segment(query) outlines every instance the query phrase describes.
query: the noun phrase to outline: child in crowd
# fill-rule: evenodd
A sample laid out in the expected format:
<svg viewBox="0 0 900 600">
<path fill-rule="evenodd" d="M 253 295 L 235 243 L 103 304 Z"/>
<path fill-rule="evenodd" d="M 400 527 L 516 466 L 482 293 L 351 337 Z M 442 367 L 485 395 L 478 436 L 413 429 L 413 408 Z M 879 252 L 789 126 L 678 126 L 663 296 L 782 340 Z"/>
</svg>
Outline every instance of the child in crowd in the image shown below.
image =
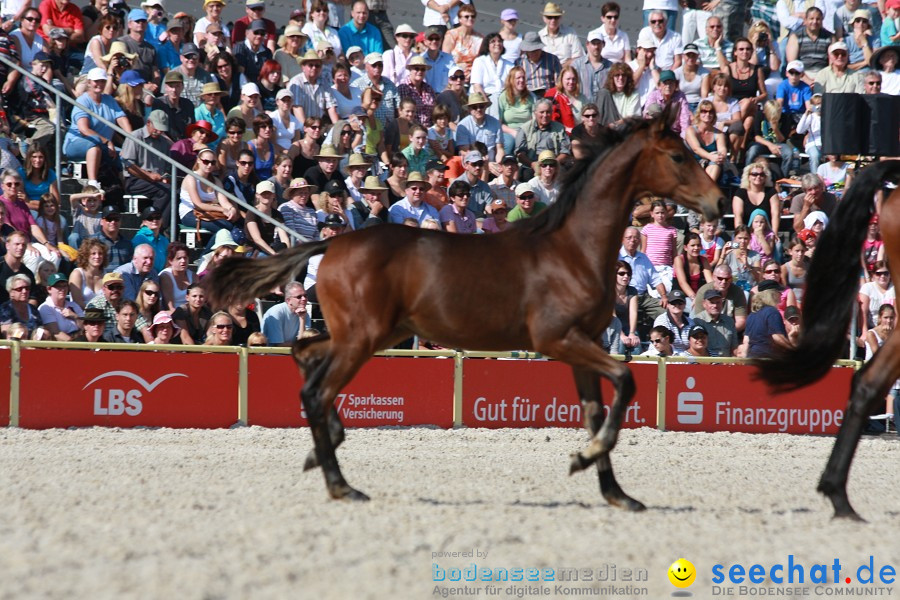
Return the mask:
<svg viewBox="0 0 900 600">
<path fill-rule="evenodd" d="M 765 212 L 760 209 L 755 209 L 750 216 L 750 222 L 751 236 L 749 248 L 759 254 L 761 260 L 776 258 L 778 253 L 776 245 L 776 237 L 771 227 Z"/>
<path fill-rule="evenodd" d="M 434 108 L 432 114 L 433 125 L 428 129 L 427 136 L 430 148 L 434 154 L 441 161 L 445 163 L 456 155 L 456 151 L 454 137 L 454 132 L 449 128 L 450 117 L 449 108 L 443 104 L 437 104 Z"/>
<path fill-rule="evenodd" d="M 810 107 L 810 101 L 812 97 L 812 91 L 809 85 L 802 80 L 805 65 L 800 61 L 796 60 L 788 63 L 786 68 L 787 78 L 779 84 L 776 94 L 776 101 L 781 105 L 784 122 L 782 126 L 785 131 L 789 132 L 796 127 L 801 117 Z"/>
<path fill-rule="evenodd" d="M 673 263 L 676 252 L 677 232 L 676 228 L 668 224 L 668 211 L 665 204 L 662 200 L 654 200 L 651 204 L 651 217 L 653 221 L 644 226 L 641 232 L 642 242 L 642 251 L 647 255 L 659 274 L 663 282 L 668 282 L 666 286 L 668 292 L 673 278 Z"/>
<path fill-rule="evenodd" d="M 881 27 L 880 36 L 881 46 L 900 45 L 900 3 L 895 0 L 889 0 L 885 3 L 886 13 Z"/>
<path fill-rule="evenodd" d="M 75 210 L 72 231 L 68 238 L 68 244 L 73 248 L 78 248 L 83 240 L 94 235 L 100 231 L 101 216 L 99 212 L 103 197 L 103 192 L 95 186 L 88 185 L 83 188 L 82 192 L 70 196 L 70 201 Z"/>
<path fill-rule="evenodd" d="M 831 154 L 826 156 L 827 162 L 820 164 L 816 172 L 823 180 L 827 188 L 831 188 L 835 187 L 842 188 L 846 187 L 847 183 L 848 163 L 842 161 L 838 155 Z"/>
<path fill-rule="evenodd" d="M 880 236 L 879 215 L 875 213 L 870 220 L 867 231 L 867 236 L 865 242 L 863 243 L 862 258 L 865 269 L 865 276 L 862 282 L 873 281 L 875 266 L 878 261 L 884 260 L 884 247 L 883 242 Z"/>
<path fill-rule="evenodd" d="M 701 253 L 713 268 L 721 261 L 724 240 L 716 234 L 716 230 L 718 223 L 718 219 L 710 220 L 701 217 L 699 228 L 699 233 L 701 241 Z"/>
<path fill-rule="evenodd" d="M 821 154 L 822 145 L 821 122 L 821 115 L 820 110 L 822 99 L 822 93 L 816 91 L 810 101 L 810 107 L 801 117 L 796 129 L 798 134 L 806 134 L 804 145 L 805 151 L 809 157 L 809 169 L 811 173 L 817 172 Z"/>
</svg>

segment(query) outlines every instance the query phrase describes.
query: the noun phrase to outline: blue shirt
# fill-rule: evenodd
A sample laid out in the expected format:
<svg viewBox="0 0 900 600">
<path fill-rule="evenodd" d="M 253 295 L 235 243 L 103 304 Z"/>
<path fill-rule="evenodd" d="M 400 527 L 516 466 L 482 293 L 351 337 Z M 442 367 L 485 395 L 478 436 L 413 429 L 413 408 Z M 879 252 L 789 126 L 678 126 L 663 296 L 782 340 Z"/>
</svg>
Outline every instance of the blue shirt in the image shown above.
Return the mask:
<svg viewBox="0 0 900 600">
<path fill-rule="evenodd" d="M 154 262 L 153 266 L 154 272 L 159 272 L 166 268 L 166 256 L 169 240 L 166 236 L 160 235 L 155 237 L 152 231 L 146 226 L 142 226 L 134 236 L 131 241 L 135 249 L 140 245 L 147 244 L 154 248 Z"/>
<path fill-rule="evenodd" d="M 205 120 L 211 123 L 214 132 L 218 137 L 215 141 L 207 143 L 211 149 L 215 150 L 219 142 L 223 140 L 226 134 L 225 129 L 225 116 L 222 110 L 217 110 L 216 113 L 211 113 L 204 102 L 195 108 L 194 116 L 196 121 Z"/>
<path fill-rule="evenodd" d="M 163 22 L 155 24 L 148 21 L 147 28 L 145 31 L 144 39 L 158 50 L 164 44 L 160 40 L 160 35 L 167 31 L 167 24 Z M 171 44 L 167 41 L 166 43 Z"/>
<path fill-rule="evenodd" d="M 402 224 L 405 218 L 414 218 L 421 226 L 426 218 L 431 218 L 440 223 L 440 216 L 436 209 L 423 201 L 419 207 L 414 207 L 406 197 L 390 207 L 389 212 L 389 223 Z"/>
<path fill-rule="evenodd" d="M 383 44 L 380 30 L 369 23 L 365 24 L 362 30 L 358 30 L 352 19 L 338 30 L 338 35 L 342 48 L 345 49 L 355 45 L 360 47 L 364 55 L 374 52 L 383 53 Z"/>
<path fill-rule="evenodd" d="M 263 318 L 262 331 L 268 341 L 269 345 L 278 345 L 287 342 L 291 342 L 297 339 L 300 327 L 300 321 L 299 316 L 293 313 L 287 303 L 282 302 L 267 310 Z"/>
<path fill-rule="evenodd" d="M 496 147 L 501 141 L 501 125 L 498 119 L 490 115 L 485 115 L 482 125 L 478 125 L 471 114 L 460 121 L 456 130 L 456 143 L 457 147 L 467 146 L 471 147 L 476 141 L 484 143 L 488 149 L 488 161 L 496 161 Z"/>
<path fill-rule="evenodd" d="M 773 334 L 787 335 L 782 317 L 778 310 L 771 306 L 764 306 L 763 308 L 747 317 L 744 334 L 749 340 L 748 352 L 747 357 L 752 358 L 769 356 L 774 348 Z"/>
<path fill-rule="evenodd" d="M 805 102 L 811 99 L 812 93 L 810 86 L 801 80 L 796 88 L 790 84 L 789 80 L 785 79 L 779 85 L 776 92 L 776 99 L 783 99 L 783 112 L 788 114 L 793 113 L 804 113 L 806 109 Z"/>
<path fill-rule="evenodd" d="M 432 60 L 427 52 L 420 55 L 425 59 L 426 63 L 433 68 L 426 70 L 425 77 L 425 81 L 438 93 L 442 92 L 447 86 L 449 78 L 449 70 L 455 64 L 452 55 L 446 52 L 440 51 L 436 59 Z"/>
<path fill-rule="evenodd" d="M 23 167 L 19 167 L 17 170 L 24 183 L 26 197 L 30 200 L 39 200 L 44 194 L 48 193 L 52 183 L 56 182 L 57 178 L 55 171 L 52 169 L 48 169 L 48 174 L 46 179 L 39 183 L 35 184 L 29 180 Z"/>
<path fill-rule="evenodd" d="M 657 285 L 661 283 L 660 276 L 647 255 L 637 250 L 634 257 L 627 253 L 622 246 L 619 253 L 619 259 L 629 264 L 632 268 L 632 272 L 631 285 L 642 295 L 651 290 L 655 290 Z"/>
<path fill-rule="evenodd" d="M 82 107 L 87 108 L 109 121 L 114 122 L 119 118 L 126 115 L 113 97 L 105 94 L 101 95 L 101 102 L 96 105 L 87 93 L 78 97 L 71 118 L 71 124 L 67 135 L 84 139 L 91 139 L 81 134 L 78 128 L 78 121 L 86 117 L 89 121 L 89 127 L 105 139 L 110 139 L 114 133 L 110 127 L 101 123 L 88 113 L 84 111 Z M 101 140 L 95 139 L 92 141 L 101 142 Z"/>
<path fill-rule="evenodd" d="M 162 70 L 170 70 L 181 66 L 179 50 L 175 48 L 173 44 L 168 40 L 157 48 L 157 65 Z"/>
</svg>

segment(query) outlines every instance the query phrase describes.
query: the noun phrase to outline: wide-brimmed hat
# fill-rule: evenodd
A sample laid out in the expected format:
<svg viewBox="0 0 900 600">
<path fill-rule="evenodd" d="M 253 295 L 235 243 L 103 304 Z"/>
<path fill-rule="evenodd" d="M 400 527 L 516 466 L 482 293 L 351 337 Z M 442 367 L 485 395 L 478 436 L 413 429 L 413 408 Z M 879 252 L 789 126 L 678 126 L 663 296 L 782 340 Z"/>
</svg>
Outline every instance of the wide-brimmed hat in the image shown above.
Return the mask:
<svg viewBox="0 0 900 600">
<path fill-rule="evenodd" d="M 211 142 L 218 139 L 218 135 L 213 130 L 212 124 L 205 120 L 200 120 L 188 125 L 185 131 L 185 136 L 189 138 L 198 129 L 205 131 L 210 137 L 207 138 L 207 142 Z"/>
<path fill-rule="evenodd" d="M 413 67 L 421 67 L 429 70 L 433 67 L 428 64 L 423 56 L 414 56 L 407 64 L 407 68 L 409 69 Z"/>
<path fill-rule="evenodd" d="M 344 158 L 342 154 L 338 152 L 334 145 L 330 144 L 323 144 L 320 149 L 319 153 L 312 157 L 317 160 L 320 159 L 339 159 Z"/>
<path fill-rule="evenodd" d="M 479 92 L 476 92 L 469 95 L 466 106 L 473 106 L 490 105 L 491 101 L 483 94 Z"/>
<path fill-rule="evenodd" d="M 82 319 L 83 323 L 105 323 L 106 319 L 105 314 L 103 310 L 99 308 L 87 308 L 84 312 Z"/>
<path fill-rule="evenodd" d="M 399 36 L 401 34 L 407 34 L 416 35 L 417 33 L 409 24 L 403 23 L 398 26 L 395 30 L 395 36 Z"/>
<path fill-rule="evenodd" d="M 317 61 L 321 62 L 322 59 L 315 50 L 307 50 L 303 55 L 299 61 L 301 64 L 305 62 Z"/>
<path fill-rule="evenodd" d="M 154 317 L 150 329 L 152 333 L 159 325 L 171 324 L 173 328 L 173 336 L 179 333 L 180 329 L 174 321 L 170 313 L 166 311 L 159 311 Z"/>
<path fill-rule="evenodd" d="M 293 178 L 288 187 L 284 191 L 284 197 L 290 199 L 298 192 L 304 190 L 310 190 L 310 193 L 314 193 L 317 189 L 316 186 L 310 184 L 303 178 Z"/>
<path fill-rule="evenodd" d="M 558 160 L 557 156 L 553 150 L 548 149 L 541 152 L 538 156 L 538 164 L 557 164 Z"/>
<path fill-rule="evenodd" d="M 370 192 L 377 193 L 387 191 L 388 188 L 381 185 L 380 179 L 376 176 L 367 176 L 364 181 L 363 185 L 359 189 L 359 191 L 364 192 Z"/>
<path fill-rule="evenodd" d="M 104 61 L 109 61 L 117 54 L 121 54 L 130 60 L 134 60 L 137 56 L 137 54 L 129 53 L 126 44 L 120 41 L 114 41 L 111 45 L 108 53 L 102 57 Z"/>
<path fill-rule="evenodd" d="M 540 38 L 539 34 L 536 31 L 526 32 L 520 45 L 520 50 L 524 52 L 544 49 L 544 45 Z"/>
<path fill-rule="evenodd" d="M 214 81 L 214 82 L 205 83 L 202 88 L 201 92 L 201 96 L 209 94 L 227 94 L 221 88 L 218 82 Z"/>
<path fill-rule="evenodd" d="M 350 167 L 361 167 L 368 168 L 372 166 L 372 163 L 367 161 L 363 155 L 358 153 L 355 153 L 350 155 L 347 166 Z"/>
<path fill-rule="evenodd" d="M 412 171 L 409 175 L 404 185 L 404 189 L 408 188 L 411 184 L 418 184 L 426 186 L 426 191 L 430 190 L 432 186 L 426 179 L 423 174 L 417 171 Z"/>
<path fill-rule="evenodd" d="M 542 12 L 542 16 L 560 16 L 564 15 L 564 11 L 561 9 L 559 5 L 553 2 L 547 2 L 544 7 Z"/>
<path fill-rule="evenodd" d="M 900 46 L 892 45 L 884 46 L 874 51 L 870 59 L 869 65 L 871 69 L 878 71 L 882 70 L 879 63 L 881 57 L 888 52 L 894 52 L 898 58 L 898 62 L 900 62 Z"/>
</svg>

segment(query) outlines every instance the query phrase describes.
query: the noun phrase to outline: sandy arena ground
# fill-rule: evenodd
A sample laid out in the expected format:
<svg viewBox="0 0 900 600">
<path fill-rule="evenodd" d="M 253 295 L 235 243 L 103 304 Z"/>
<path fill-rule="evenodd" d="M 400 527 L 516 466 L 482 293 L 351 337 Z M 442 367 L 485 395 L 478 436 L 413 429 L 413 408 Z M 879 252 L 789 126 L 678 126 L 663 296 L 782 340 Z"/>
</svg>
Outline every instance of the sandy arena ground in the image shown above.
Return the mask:
<svg viewBox="0 0 900 600">
<path fill-rule="evenodd" d="M 851 498 L 869 525 L 830 521 L 831 507 L 813 490 L 833 439 L 771 435 L 662 433 L 649 429 L 624 432 L 613 458 L 622 487 L 649 506 L 647 513 L 630 514 L 608 507 L 599 496 L 595 471 L 567 477 L 568 454 L 585 443 L 585 433 L 574 430 L 351 430 L 339 454 L 348 480 L 374 498 L 366 505 L 328 501 L 320 473 L 300 473 L 301 460 L 312 443 L 308 431 L 253 428 L 229 430 L 0 430 L 0 599 L 16 598 L 322 598 L 433 598 L 436 585 L 455 590 L 462 585 L 433 582 L 433 562 L 442 567 L 576 567 L 617 574 L 616 586 L 643 586 L 647 593 L 620 591 L 618 597 L 667 598 L 673 594 L 665 572 L 679 556 L 692 560 L 698 571 L 693 597 L 712 598 L 712 565 L 786 563 L 788 553 L 810 566 L 840 559 L 850 575 L 873 554 L 876 571 L 885 563 L 900 568 L 900 478 L 896 477 L 900 443 L 895 435 L 863 440 L 852 473 Z M 572 597 L 588 583 L 559 592 L 549 583 L 545 594 L 526 594 L 501 583 L 499 597 Z M 624 569 L 647 569 L 648 582 L 623 582 Z M 433 552 L 477 552 L 476 557 L 433 558 Z M 470 583 L 470 597 L 486 597 L 490 587 Z M 900 597 L 900 584 L 886 597 Z"/>
</svg>

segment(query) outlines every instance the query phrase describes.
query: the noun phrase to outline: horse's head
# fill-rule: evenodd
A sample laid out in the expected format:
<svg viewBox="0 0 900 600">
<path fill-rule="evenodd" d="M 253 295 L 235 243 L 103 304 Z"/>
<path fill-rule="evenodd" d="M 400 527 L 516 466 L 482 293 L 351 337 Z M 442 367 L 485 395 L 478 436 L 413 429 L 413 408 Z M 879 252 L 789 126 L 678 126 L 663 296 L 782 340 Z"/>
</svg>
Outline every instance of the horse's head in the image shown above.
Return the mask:
<svg viewBox="0 0 900 600">
<path fill-rule="evenodd" d="M 721 191 L 700 166 L 684 141 L 672 131 L 671 125 L 678 117 L 678 104 L 672 103 L 667 110 L 653 120 L 646 130 L 646 138 L 642 140 L 643 148 L 638 157 L 635 172 L 641 175 L 638 185 L 641 195 L 657 196 L 669 198 L 686 207 L 701 213 L 708 219 L 717 218 L 720 213 L 720 207 L 724 201 Z"/>
</svg>

